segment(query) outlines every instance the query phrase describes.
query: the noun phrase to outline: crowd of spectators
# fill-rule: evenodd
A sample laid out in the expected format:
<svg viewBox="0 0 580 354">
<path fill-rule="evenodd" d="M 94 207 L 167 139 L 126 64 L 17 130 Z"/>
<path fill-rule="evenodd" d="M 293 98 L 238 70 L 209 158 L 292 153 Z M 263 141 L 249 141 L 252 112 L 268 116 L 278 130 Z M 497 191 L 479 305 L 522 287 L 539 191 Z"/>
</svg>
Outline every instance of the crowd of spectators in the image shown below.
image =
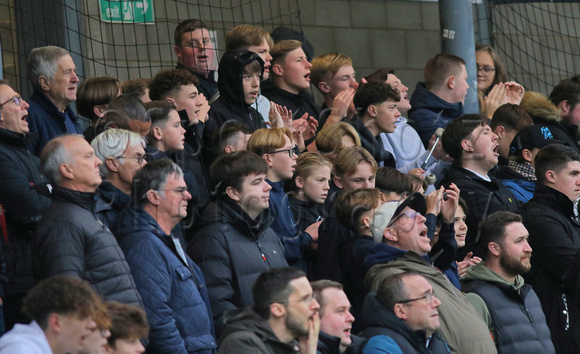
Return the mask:
<svg viewBox="0 0 580 354">
<path fill-rule="evenodd" d="M 435 54 L 425 65 L 424 81 L 417 84 L 412 96 L 393 70 L 382 69 L 357 81 L 351 58 L 338 52 L 314 56 L 312 47 L 301 33 L 279 28 L 272 35 L 259 27 L 241 24 L 226 33 L 226 51 L 218 61 L 207 26 L 197 18 L 181 22 L 174 31 L 177 66 L 150 77 L 123 82 L 108 76 L 79 79 L 69 51 L 52 45 L 31 50 L 26 65 L 34 94 L 26 101 L 4 80 L 0 85 L 0 353 L 437 353 L 580 353 L 580 143 L 580 75 L 565 79 L 546 98 L 510 80 L 492 46 L 480 45 L 475 49 L 481 114 L 462 114 L 470 79 L 463 59 L 446 53 Z M 310 91 L 311 85 L 324 97 L 322 106 L 317 105 Z"/>
</svg>

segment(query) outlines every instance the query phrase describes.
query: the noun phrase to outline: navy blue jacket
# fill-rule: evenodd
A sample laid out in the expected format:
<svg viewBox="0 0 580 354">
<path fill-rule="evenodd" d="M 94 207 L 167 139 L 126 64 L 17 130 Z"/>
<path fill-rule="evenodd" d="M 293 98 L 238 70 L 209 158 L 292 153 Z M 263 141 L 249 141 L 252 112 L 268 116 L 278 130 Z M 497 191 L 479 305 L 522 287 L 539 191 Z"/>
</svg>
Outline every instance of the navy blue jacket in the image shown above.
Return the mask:
<svg viewBox="0 0 580 354">
<path fill-rule="evenodd" d="M 150 327 L 149 344 L 146 353 L 215 353 L 216 346 L 211 309 L 204 279 L 201 271 L 187 255 L 187 264 L 180 258 L 170 235 L 166 235 L 152 216 L 142 209 L 127 208 L 119 217 L 113 228 L 114 232 L 125 255 L 138 290 L 142 297 Z"/>
<path fill-rule="evenodd" d="M 299 232 L 296 228 L 292 211 L 288 197 L 283 189 L 284 181 L 276 182 L 267 181 L 272 187 L 270 192 L 269 211 L 270 216 L 272 216 L 274 220 L 270 226 L 282 241 L 285 249 L 285 257 L 289 265 L 299 268 L 306 271 L 306 267 L 303 257 L 302 246 L 308 246 L 313 240 L 311 236 L 306 232 Z"/>
<path fill-rule="evenodd" d="M 419 134 L 425 147 L 428 147 L 429 141 L 437 128 L 444 128 L 452 121 L 459 117 L 463 114 L 463 107 L 462 103 L 450 103 L 440 98 L 425 88 L 424 82 L 418 82 L 410 101 L 412 107 L 409 111 L 409 124 L 413 126 Z"/>
<path fill-rule="evenodd" d="M 107 227 L 111 227 L 120 213 L 127 207 L 128 207 L 131 201 L 131 196 L 123 192 L 111 184 L 109 181 L 103 180 L 97 191 L 98 199 L 96 203 L 95 210 L 99 218 Z"/>
<path fill-rule="evenodd" d="M 38 132 L 38 139 L 29 145 L 35 156 L 40 156 L 43 148 L 50 140 L 56 137 L 67 133 L 82 134 L 82 131 L 78 123 L 78 119 L 70 107 L 66 107 L 66 112 L 75 126 L 76 131 L 67 131 L 65 123 L 65 117 L 64 113 L 60 112 L 54 103 L 43 93 L 35 91 L 28 103 L 31 105 L 28 109 L 28 118 L 30 132 Z"/>
</svg>

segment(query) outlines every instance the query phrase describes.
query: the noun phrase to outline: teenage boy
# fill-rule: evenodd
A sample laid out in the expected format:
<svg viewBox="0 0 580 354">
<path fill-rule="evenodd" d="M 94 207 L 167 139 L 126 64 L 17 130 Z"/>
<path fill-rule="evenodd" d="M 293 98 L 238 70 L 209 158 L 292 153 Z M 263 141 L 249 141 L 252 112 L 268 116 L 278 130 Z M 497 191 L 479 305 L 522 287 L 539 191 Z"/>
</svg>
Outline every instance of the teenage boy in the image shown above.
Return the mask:
<svg viewBox="0 0 580 354">
<path fill-rule="evenodd" d="M 106 353 L 111 354 L 137 354 L 144 353 L 145 349 L 140 340 L 148 337 L 149 327 L 145 311 L 137 307 L 117 302 L 106 302 L 107 312 L 111 320 L 110 335 L 106 349 Z"/>
<path fill-rule="evenodd" d="M 262 92 L 269 100 L 287 108 L 292 111 L 294 119 L 301 118 L 305 113 L 317 120 L 320 112 L 320 107 L 315 104 L 312 96 L 306 91 L 310 86 L 310 69 L 312 65 L 308 60 L 302 48 L 302 42 L 294 40 L 282 40 L 274 45 L 271 51 L 272 60 L 271 75 L 271 79 L 263 88 Z"/>
<path fill-rule="evenodd" d="M 284 182 L 292 178 L 297 157 L 291 131 L 286 128 L 277 128 L 273 129 L 260 129 L 253 133 L 247 144 L 247 150 L 260 156 L 268 163 L 268 170 L 266 174 L 266 180 L 272 187 L 270 194 L 270 214 L 275 218 L 271 226 L 281 239 L 285 247 L 285 255 L 289 265 L 298 267 L 305 270 L 306 266 L 303 257 L 303 247 L 308 247 L 318 239 L 318 229 L 320 222 L 314 223 L 303 232 L 298 232 L 287 195 L 284 190 Z"/>
<path fill-rule="evenodd" d="M 265 160 L 253 153 L 245 151 L 226 154 L 217 159 L 211 167 L 212 186 L 216 190 L 216 194 L 208 204 L 198 207 L 195 227 L 195 233 L 186 251 L 202 270 L 206 281 L 217 333 L 220 332 L 223 314 L 228 310 L 240 309 L 253 304 L 251 292 L 252 285 L 261 273 L 271 268 L 284 267 L 288 265 L 284 257 L 284 247 L 275 232 L 270 227 L 273 218 L 268 213 L 271 186 L 265 181 L 269 167 Z"/>
<path fill-rule="evenodd" d="M 269 50 L 273 47 L 274 43 L 269 33 L 262 28 L 248 24 L 244 24 L 235 27 L 226 33 L 225 41 L 226 43 L 226 51 L 235 51 L 248 50 L 258 54 L 264 62 L 264 71 L 262 77 L 263 81 L 268 80 L 270 76 L 270 72 L 272 57 Z M 264 96 L 260 94 L 252 106 L 261 114 L 265 121 L 268 121 L 270 106 L 270 101 Z"/>
<path fill-rule="evenodd" d="M 206 98 L 198 90 L 199 81 L 197 77 L 187 70 L 181 69 L 172 69 L 159 72 L 154 78 L 150 85 L 149 97 L 153 100 L 164 100 L 173 103 L 180 116 L 182 126 L 186 129 L 184 149 L 179 152 L 180 160 L 185 162 L 187 170 L 191 171 L 194 176 L 199 187 L 199 197 L 200 201 L 207 200 L 210 198 L 209 180 L 205 166 L 202 160 L 200 152 L 203 146 L 201 136 L 203 130 L 208 116 L 208 112 L 210 108 Z"/>
<path fill-rule="evenodd" d="M 444 149 L 454 161 L 445 177 L 439 184 L 447 187 L 453 182 L 459 189 L 468 192 L 461 194 L 470 211 L 466 221 L 468 228 L 465 247 L 461 248 L 457 255 L 457 260 L 463 260 L 467 252 L 473 252 L 477 256 L 481 256 L 481 252 L 476 246 L 477 226 L 484 217 L 496 211 L 517 211 L 521 204 L 513 195 L 511 191 L 489 175 L 490 170 L 497 165 L 499 155 L 497 137 L 483 121 L 479 115 L 474 114 L 464 116 L 450 123 L 442 136 L 442 144 Z"/>
</svg>

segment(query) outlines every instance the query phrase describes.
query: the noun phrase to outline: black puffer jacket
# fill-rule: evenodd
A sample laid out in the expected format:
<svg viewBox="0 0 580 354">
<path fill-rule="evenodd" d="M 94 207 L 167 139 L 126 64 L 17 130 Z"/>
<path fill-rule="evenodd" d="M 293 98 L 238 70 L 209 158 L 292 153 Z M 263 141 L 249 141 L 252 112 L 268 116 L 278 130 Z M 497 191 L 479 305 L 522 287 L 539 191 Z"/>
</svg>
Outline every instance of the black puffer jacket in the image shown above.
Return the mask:
<svg viewBox="0 0 580 354">
<path fill-rule="evenodd" d="M 272 220 L 268 217 L 264 220 L 254 220 L 238 205 L 227 197 L 219 197 L 198 210 L 196 218 L 195 233 L 187 249 L 188 254 L 202 270 L 206 282 L 215 323 L 218 331 L 221 327 L 223 314 L 228 310 L 245 307 L 253 304 L 252 287 L 254 282 L 261 273 L 271 268 L 286 267 L 287 263 L 284 257 L 284 249 L 280 239 L 269 226 Z"/>
<path fill-rule="evenodd" d="M 132 276 L 124 255 L 112 233 L 96 216 L 94 209 L 96 198 L 95 193 L 85 193 L 59 187 L 54 187 L 52 196 L 53 200 L 51 205 L 46 211 L 33 236 L 33 249 L 35 257 L 35 276 L 41 279 L 60 274 L 76 276 L 91 283 L 101 296 L 108 301 L 112 300 L 143 307 Z"/>
<path fill-rule="evenodd" d="M 34 284 L 32 262 L 31 236 L 43 213 L 50 204 L 50 198 L 40 193 L 44 191 L 49 192 L 46 188 L 47 181 L 40 170 L 38 158 L 31 153 L 26 146 L 28 139 L 25 135 L 6 130 L 0 128 L 0 204 L 4 207 L 8 235 L 2 239 L 2 253 L 6 267 L 5 273 L 9 281 L 5 288 L 6 294 L 25 294 Z"/>
<path fill-rule="evenodd" d="M 541 184 L 537 184 L 534 196 L 524 207 L 521 212 L 524 224 L 529 232 L 529 243 L 533 250 L 531 261 L 532 269 L 523 277 L 533 288 L 541 302 L 548 326 L 551 332 L 553 343 L 558 353 L 580 353 L 580 311 L 578 289 L 578 256 L 580 249 L 580 221 L 574 215 L 574 204 L 566 195 L 554 189 Z M 573 267 L 576 260 L 576 268 Z"/>
</svg>

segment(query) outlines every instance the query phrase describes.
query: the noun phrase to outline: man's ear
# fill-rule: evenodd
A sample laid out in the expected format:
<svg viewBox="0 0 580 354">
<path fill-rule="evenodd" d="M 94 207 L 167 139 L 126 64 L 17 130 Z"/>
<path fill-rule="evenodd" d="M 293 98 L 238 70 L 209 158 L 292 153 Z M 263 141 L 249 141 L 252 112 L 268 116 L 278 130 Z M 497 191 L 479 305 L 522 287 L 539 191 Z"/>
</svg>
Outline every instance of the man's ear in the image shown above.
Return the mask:
<svg viewBox="0 0 580 354">
<path fill-rule="evenodd" d="M 396 305 L 395 303 L 393 310 L 394 310 L 394 314 L 399 318 L 404 321 L 405 320 L 408 318 L 408 315 L 404 304 L 398 303 Z"/>
<path fill-rule="evenodd" d="M 450 75 L 446 80 L 446 84 L 447 88 L 451 89 L 452 90 L 455 86 L 455 75 Z"/>
<path fill-rule="evenodd" d="M 233 146 L 228 144 L 228 146 L 227 144 L 224 148 L 224 151 L 228 154 L 232 153 L 233 151 Z"/>
<path fill-rule="evenodd" d="M 463 139 L 461 142 L 461 146 L 463 150 L 469 152 L 473 152 L 473 146 L 472 142 L 468 139 Z"/>
<path fill-rule="evenodd" d="M 551 183 L 555 183 L 555 175 L 554 171 L 550 170 L 547 170 L 545 173 L 545 180 Z"/>
<path fill-rule="evenodd" d="M 49 91 L 51 86 L 50 83 L 50 82 L 47 77 L 43 76 L 39 76 L 38 78 L 38 82 L 43 91 Z"/>
<path fill-rule="evenodd" d="M 55 313 L 51 313 L 48 318 L 47 324 L 48 323 L 49 328 L 56 333 L 60 333 L 62 328 L 61 325 L 61 320 L 60 322 L 61 317 L 59 314 Z"/>
<path fill-rule="evenodd" d="M 111 157 L 107 157 L 105 160 L 105 163 L 107 167 L 107 169 L 113 172 L 118 172 L 118 162 L 115 158 Z"/>
<path fill-rule="evenodd" d="M 161 127 L 157 126 L 153 126 L 152 128 L 153 136 L 156 140 L 161 140 L 163 136 L 163 133 Z"/>
<path fill-rule="evenodd" d="M 501 247 L 498 243 L 494 242 L 490 242 L 489 244 L 488 242 L 488 249 L 495 257 L 499 257 L 501 253 Z"/>
<path fill-rule="evenodd" d="M 529 162 L 532 162 L 532 152 L 528 149 L 523 149 L 522 151 L 522 155 L 525 160 Z"/>
<path fill-rule="evenodd" d="M 501 126 L 497 126 L 494 132 L 498 137 L 498 139 L 501 139 L 504 135 L 506 132 L 506 131 L 505 127 L 500 125 Z"/>
<path fill-rule="evenodd" d="M 181 49 L 178 45 L 175 45 L 174 48 L 175 53 L 179 60 L 182 56 Z"/>
<path fill-rule="evenodd" d="M 241 199 L 237 190 L 234 188 L 230 186 L 228 186 L 225 191 L 226 195 L 231 199 L 237 202 L 240 202 L 241 200 Z"/>
<path fill-rule="evenodd" d="M 282 317 L 286 315 L 286 309 L 284 305 L 279 303 L 272 303 L 270 306 L 270 314 L 278 318 Z"/>
<path fill-rule="evenodd" d="M 398 234 L 396 229 L 392 227 L 387 227 L 383 232 L 383 237 L 389 241 L 394 242 L 398 242 Z"/>
<path fill-rule="evenodd" d="M 326 82 L 320 82 L 318 85 L 318 87 L 321 92 L 326 94 L 330 92 L 330 88 Z"/>
<path fill-rule="evenodd" d="M 273 64 L 271 68 L 273 73 L 278 76 L 283 76 L 284 71 L 283 67 L 279 64 Z"/>
<path fill-rule="evenodd" d="M 557 106 L 557 107 L 560 111 L 562 114 L 562 116 L 566 116 L 570 113 L 571 109 L 570 105 L 567 100 L 562 100 Z"/>
<path fill-rule="evenodd" d="M 152 190 L 148 190 L 146 194 L 147 198 L 152 205 L 159 205 L 161 199 L 158 193 Z"/>
<path fill-rule="evenodd" d="M 69 164 L 61 163 L 59 166 L 59 170 L 61 175 L 65 178 L 68 179 L 74 179 L 74 174 Z"/>
<path fill-rule="evenodd" d="M 340 177 L 336 176 L 334 176 L 333 179 L 334 183 L 339 189 L 343 189 L 344 186 L 343 185 Z"/>
</svg>

